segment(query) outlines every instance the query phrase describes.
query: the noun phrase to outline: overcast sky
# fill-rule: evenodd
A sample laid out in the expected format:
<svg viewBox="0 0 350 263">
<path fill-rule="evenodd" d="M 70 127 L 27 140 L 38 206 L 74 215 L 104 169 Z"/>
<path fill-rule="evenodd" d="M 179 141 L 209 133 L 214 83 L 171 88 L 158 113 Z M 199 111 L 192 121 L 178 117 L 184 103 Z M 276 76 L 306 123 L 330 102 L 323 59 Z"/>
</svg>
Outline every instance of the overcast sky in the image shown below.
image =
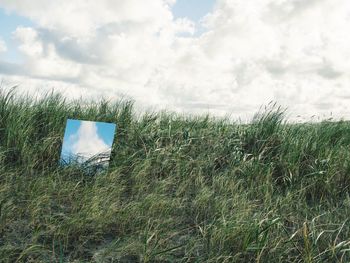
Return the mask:
<svg viewBox="0 0 350 263">
<path fill-rule="evenodd" d="M 133 98 L 139 107 L 163 108 L 184 113 L 211 113 L 218 116 L 249 117 L 258 110 L 260 106 L 275 101 L 288 109 L 292 119 L 299 115 L 306 119 L 314 115 L 322 118 L 333 117 L 350 119 L 350 1 L 346 0 L 150 0 L 74 0 L 49 1 L 45 0 L 0 0 L 0 78 L 5 86 L 20 84 L 21 90 L 31 92 L 55 89 L 70 98 L 101 96 L 112 99 L 123 97 Z"/>
</svg>

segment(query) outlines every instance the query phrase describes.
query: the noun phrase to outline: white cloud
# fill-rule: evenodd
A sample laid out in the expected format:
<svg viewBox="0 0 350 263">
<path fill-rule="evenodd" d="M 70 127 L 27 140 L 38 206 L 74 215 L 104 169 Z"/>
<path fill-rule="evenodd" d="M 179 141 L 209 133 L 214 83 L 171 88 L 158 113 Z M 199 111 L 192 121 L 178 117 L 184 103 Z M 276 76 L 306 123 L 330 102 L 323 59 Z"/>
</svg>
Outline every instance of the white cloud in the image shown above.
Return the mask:
<svg viewBox="0 0 350 263">
<path fill-rule="evenodd" d="M 69 141 L 72 142 L 71 150 L 73 154 L 82 156 L 86 158 L 89 158 L 100 153 L 110 152 L 111 148 L 104 142 L 102 138 L 100 138 L 98 134 L 97 129 L 96 123 L 88 121 L 81 121 L 80 126 L 76 134 L 72 135 Z"/>
<path fill-rule="evenodd" d="M 54 31 L 62 32 L 73 37 L 91 37 L 99 27 L 114 23 L 122 24 L 128 22 L 138 22 L 144 24 L 148 31 L 156 29 L 164 26 L 173 18 L 169 8 L 169 1 L 157 0 L 144 1 L 134 0 L 120 0 L 116 1 L 110 0 L 93 1 L 79 0 L 74 1 L 64 0 L 57 2 L 42 0 L 2 0 L 2 6 L 10 10 L 14 10 L 20 14 L 30 18 L 44 28 Z"/>
<path fill-rule="evenodd" d="M 21 79 L 24 86 L 28 83 L 44 83 L 59 90 L 70 90 L 66 96 L 81 94 L 91 96 L 98 94 L 112 98 L 120 97 L 124 94 L 134 98 L 138 106 L 151 106 L 178 111 L 200 113 L 209 111 L 217 115 L 230 114 L 234 117 L 251 117 L 261 105 L 273 100 L 289 108 L 293 116 L 328 115 L 331 111 L 334 116 L 349 118 L 350 78 L 350 37 L 347 33 L 350 23 L 350 2 L 346 0 L 312 0 L 308 1 L 294 0 L 218 0 L 214 10 L 200 21 L 208 30 L 200 36 L 194 35 L 197 25 L 188 19 L 174 19 L 170 9 L 175 0 L 156 0 L 142 1 L 132 0 L 72 1 L 64 0 L 59 3 L 41 0 L 3 0 L 0 5 L 30 18 L 39 26 L 35 28 L 18 28 L 13 34 L 19 42 L 19 49 L 26 58 L 21 70 L 28 76 L 11 76 L 11 80 Z"/>
<path fill-rule="evenodd" d="M 6 52 L 7 51 L 7 47 L 5 42 L 0 38 L 0 53 Z"/>
<path fill-rule="evenodd" d="M 28 73 L 34 77 L 37 77 L 53 79 L 68 79 L 77 78 L 80 72 L 80 65 L 73 62 L 62 57 L 57 54 L 55 45 L 51 43 L 44 42 L 35 29 L 27 27 L 18 27 L 13 34 L 14 38 L 18 40 L 20 44 L 18 48 L 22 53 L 25 57 L 25 68 Z"/>
</svg>

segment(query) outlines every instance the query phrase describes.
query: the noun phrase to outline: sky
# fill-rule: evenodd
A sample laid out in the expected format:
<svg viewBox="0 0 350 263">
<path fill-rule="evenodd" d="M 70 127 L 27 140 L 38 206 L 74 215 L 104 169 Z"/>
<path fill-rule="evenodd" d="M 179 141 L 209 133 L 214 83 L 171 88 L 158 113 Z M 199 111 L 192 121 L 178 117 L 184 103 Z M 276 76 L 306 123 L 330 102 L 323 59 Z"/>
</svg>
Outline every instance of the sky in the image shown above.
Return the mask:
<svg viewBox="0 0 350 263">
<path fill-rule="evenodd" d="M 3 88 L 19 85 L 19 90 L 32 94 L 36 94 L 54 90 L 69 98 L 105 98 L 111 100 L 126 98 L 134 100 L 137 109 L 165 109 L 181 113 L 202 114 L 210 113 L 215 116 L 228 116 L 245 120 L 251 118 L 261 107 L 273 101 L 286 108 L 291 120 L 325 119 L 330 117 L 350 119 L 350 36 L 347 31 L 350 26 L 350 0 L 340 0 L 157 0 L 142 1 L 138 0 L 63 1 L 29 0 L 0 0 L 0 78 Z"/>
<path fill-rule="evenodd" d="M 112 123 L 99 122 L 68 119 L 66 125 L 61 155 L 61 159 L 68 161 L 72 156 L 78 156 L 82 157 L 80 161 L 83 161 L 91 157 L 100 153 L 110 153 L 113 142 L 116 125 Z"/>
</svg>

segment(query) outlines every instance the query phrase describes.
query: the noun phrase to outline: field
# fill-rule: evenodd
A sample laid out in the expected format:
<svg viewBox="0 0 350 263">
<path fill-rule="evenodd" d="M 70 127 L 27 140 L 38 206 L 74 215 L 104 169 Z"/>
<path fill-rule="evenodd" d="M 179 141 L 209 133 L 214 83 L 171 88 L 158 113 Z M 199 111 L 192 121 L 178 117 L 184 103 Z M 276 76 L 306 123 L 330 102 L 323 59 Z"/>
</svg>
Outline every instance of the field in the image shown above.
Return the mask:
<svg viewBox="0 0 350 263">
<path fill-rule="evenodd" d="M 0 97 L 0 262 L 345 262 L 350 262 L 350 122 L 345 121 L 295 124 L 285 122 L 284 111 L 273 105 L 259 112 L 249 125 L 209 116 L 198 117 L 184 116 L 163 112 L 136 115 L 131 102 L 121 101 L 113 103 L 98 101 L 86 104 L 82 101 L 68 102 L 58 95 L 50 94 L 43 98 L 20 97 L 14 92 L 1 92 Z M 118 124 L 109 170 L 97 175 L 88 173 L 78 166 L 62 167 L 58 166 L 66 118 L 111 122 Z"/>
</svg>

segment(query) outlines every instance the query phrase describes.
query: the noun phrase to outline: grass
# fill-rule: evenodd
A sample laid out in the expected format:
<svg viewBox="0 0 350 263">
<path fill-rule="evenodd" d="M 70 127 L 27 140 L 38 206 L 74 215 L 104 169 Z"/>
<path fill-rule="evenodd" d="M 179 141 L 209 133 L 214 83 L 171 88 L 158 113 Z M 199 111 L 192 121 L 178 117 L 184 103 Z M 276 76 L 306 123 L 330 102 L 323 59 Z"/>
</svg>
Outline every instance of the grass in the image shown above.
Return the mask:
<svg viewBox="0 0 350 263">
<path fill-rule="evenodd" d="M 121 101 L 113 104 L 105 101 L 86 103 L 81 101 L 67 102 L 59 95 L 51 94 L 42 99 L 18 96 L 14 92 L 0 93 L 0 262 L 7 262 L 350 262 L 350 123 L 346 121 L 296 124 L 285 122 L 284 111 L 273 105 L 260 112 L 249 125 L 245 125 L 208 116 L 198 117 L 183 116 L 162 112 L 136 116 L 131 102 Z M 88 174 L 79 166 L 59 167 L 59 160 L 66 118 L 112 122 L 119 124 L 108 172 Z"/>
</svg>

